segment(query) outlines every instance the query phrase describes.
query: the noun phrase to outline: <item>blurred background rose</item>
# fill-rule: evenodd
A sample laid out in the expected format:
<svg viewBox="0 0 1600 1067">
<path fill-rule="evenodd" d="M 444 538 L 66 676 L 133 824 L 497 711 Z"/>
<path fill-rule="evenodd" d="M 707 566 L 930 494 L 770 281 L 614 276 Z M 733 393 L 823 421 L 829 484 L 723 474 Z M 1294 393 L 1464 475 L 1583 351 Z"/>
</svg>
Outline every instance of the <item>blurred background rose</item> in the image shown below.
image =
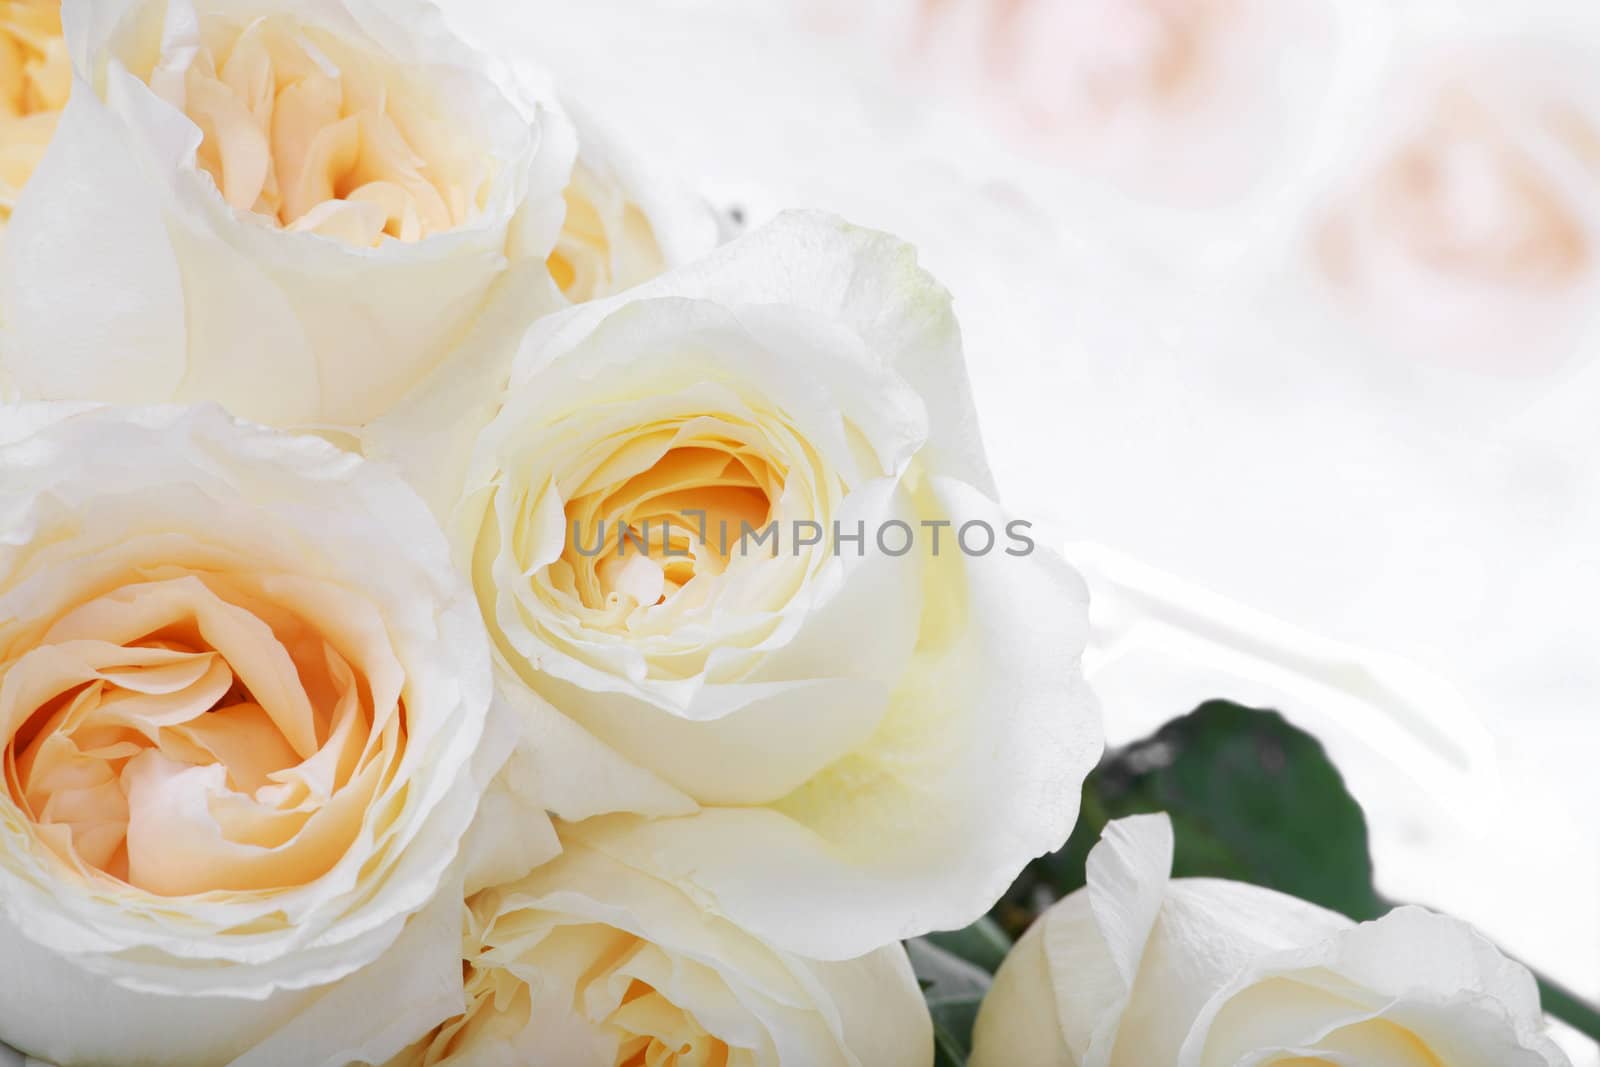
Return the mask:
<svg viewBox="0 0 1600 1067">
<path fill-rule="evenodd" d="M 1370 766 L 1345 766 L 1372 818 L 1379 889 L 1476 922 L 1513 953 L 1589 997 L 1600 996 L 1600 716 L 1600 625 L 1600 360 L 1595 359 L 1600 260 L 1600 16 L 1579 0 L 1522 4 L 1279 0 L 698 0 L 529 2 L 508 18 L 491 0 L 455 0 L 465 29 L 549 62 L 568 92 L 749 224 L 788 206 L 823 207 L 908 238 L 955 295 L 990 453 L 1005 501 L 1060 541 L 1094 542 L 1296 629 L 1409 664 L 1459 692 L 1433 706 L 1448 735 L 1437 745 L 1450 779 L 1409 773 L 1370 735 Z M 1226 681 L 1230 665 L 1171 661 L 1124 674 L 1107 706 L 1111 742 L 1130 740 L 1188 707 L 1161 706 L 1176 689 L 1127 677 Z"/>
</svg>

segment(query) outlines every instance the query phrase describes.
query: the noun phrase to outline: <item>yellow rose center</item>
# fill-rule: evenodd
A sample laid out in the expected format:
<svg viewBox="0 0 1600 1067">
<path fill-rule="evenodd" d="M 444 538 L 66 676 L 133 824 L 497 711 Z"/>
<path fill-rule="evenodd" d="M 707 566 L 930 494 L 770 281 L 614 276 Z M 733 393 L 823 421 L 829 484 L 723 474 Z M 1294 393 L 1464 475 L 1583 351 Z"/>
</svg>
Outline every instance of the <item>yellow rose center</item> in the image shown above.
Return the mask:
<svg viewBox="0 0 1600 1067">
<path fill-rule="evenodd" d="M 305 884 L 332 869 L 355 841 L 373 798 L 390 780 L 406 744 L 400 674 L 375 608 L 341 588 L 301 579 L 156 566 L 90 597 L 43 628 L 12 639 L 28 646 L 10 654 L 0 644 L 0 720 L 5 794 L 30 823 L 43 845 L 86 878 L 109 878 L 157 895 L 270 890 Z M 319 629 L 309 618 L 336 621 Z"/>
<path fill-rule="evenodd" d="M 9 218 L 17 198 L 53 138 L 60 110 L 65 106 L 71 87 L 70 62 L 62 35 L 59 0 L 0 0 L 0 218 Z"/>
<path fill-rule="evenodd" d="M 485 206 L 493 173 L 480 146 L 464 143 L 451 116 L 440 112 L 438 95 L 402 69 L 322 32 L 271 16 L 243 25 L 216 19 L 203 27 L 203 44 L 184 73 L 180 87 L 158 86 L 203 132 L 198 161 L 233 208 L 258 214 L 287 229 L 320 233 L 364 248 L 391 239 L 410 242 L 466 224 Z"/>
<path fill-rule="evenodd" d="M 624 931 L 594 923 L 555 928 L 527 961 L 503 954 L 494 944 L 467 947 L 479 957 L 463 964 L 467 1012 L 448 1021 L 395 1060 L 389 1067 L 440 1067 L 471 1058 L 475 1044 L 496 1040 L 511 1042 L 534 1023 L 534 996 L 559 998 L 584 1019 L 598 1049 L 615 1047 L 613 1067 L 742 1067 L 753 1062 L 748 1050 L 734 1050 L 723 1040 L 707 1032 L 692 1011 L 674 1003 L 656 987 L 630 972 L 662 964 L 661 949 Z M 515 944 L 535 918 L 528 912 L 501 918 L 509 942 Z M 548 964 L 541 983 L 549 989 L 531 989 L 525 975 L 538 971 L 538 959 Z"/>
<path fill-rule="evenodd" d="M 550 565 L 548 578 L 555 588 L 586 611 L 592 623 L 619 625 L 636 609 L 699 596 L 738 553 L 741 533 L 764 528 L 784 487 L 785 473 L 767 457 L 758 435 L 724 421 L 707 419 L 703 427 L 681 426 L 665 427 L 633 437 L 596 465 L 565 503 L 567 544 L 561 558 Z M 640 469 L 641 457 L 660 456 Z"/>
<path fill-rule="evenodd" d="M 690 1013 L 673 1004 L 649 984 L 635 979 L 631 981 L 621 1003 L 604 1022 L 618 1034 L 621 1041 L 614 1067 L 728 1067 L 730 1049 L 724 1042 L 706 1033 Z"/>
</svg>

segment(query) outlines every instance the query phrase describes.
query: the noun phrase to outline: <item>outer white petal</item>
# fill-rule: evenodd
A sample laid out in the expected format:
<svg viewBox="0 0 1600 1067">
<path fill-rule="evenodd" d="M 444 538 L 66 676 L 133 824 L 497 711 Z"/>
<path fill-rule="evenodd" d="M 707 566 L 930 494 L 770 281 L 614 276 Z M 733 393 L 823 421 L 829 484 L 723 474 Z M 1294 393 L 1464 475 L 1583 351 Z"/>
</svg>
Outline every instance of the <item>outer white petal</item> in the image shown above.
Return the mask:
<svg viewBox="0 0 1600 1067">
<path fill-rule="evenodd" d="M 460 965 L 461 882 L 447 879 L 432 902 L 409 920 L 404 933 L 383 957 L 350 977 L 327 988 L 277 1030 L 239 1056 L 229 1067 L 275 1067 L 289 1063 L 311 1067 L 346 1067 L 351 1063 L 381 1063 L 400 1052 L 421 1033 L 461 1010 Z"/>
<path fill-rule="evenodd" d="M 651 816 L 686 814 L 698 809 L 695 801 L 659 777 L 627 761 L 537 695 L 523 688 L 501 668 L 502 682 L 498 699 L 503 714 L 513 716 L 519 723 L 518 745 L 501 775 L 508 789 L 538 810 L 548 809 L 563 819 L 575 821 L 626 811 Z"/>
<path fill-rule="evenodd" d="M 1176 1063 L 1179 1048 L 1210 995 L 1248 963 L 1264 954 L 1309 944 L 1353 925 L 1348 919 L 1282 894 L 1232 881 L 1186 880 L 1172 883 L 1158 921 L 1146 946 L 1141 977 L 1113 1032 L 1099 1043 L 1104 1067 L 1122 1067 L 1149 1062 Z M 1056 967 L 1063 970 L 1072 966 L 1068 952 L 1054 956 Z M 1106 931 L 1103 936 L 1115 938 L 1115 931 Z"/>
<path fill-rule="evenodd" d="M 974 1027 L 970 1067 L 1082 1067 L 1083 1053 L 1094 1027 L 1092 1023 L 1069 1034 L 1065 1032 L 1049 958 L 1046 953 L 1046 928 L 1059 928 L 1075 939 L 1092 961 L 1101 949 L 1090 930 L 1086 936 L 1082 928 L 1093 924 L 1087 908 L 1087 898 L 1080 894 L 1056 906 L 1049 924 L 1042 919 L 1031 926 L 1009 951 L 982 1003 Z M 1092 962 L 1084 966 L 1085 973 L 1104 976 L 1110 989 L 1116 987 L 1102 971 L 1095 971 Z"/>
<path fill-rule="evenodd" d="M 437 368 L 381 416 L 361 428 L 359 445 L 366 456 L 393 465 L 424 499 L 441 522 L 447 521 L 461 494 L 474 442 L 498 411 L 513 360 L 530 320 L 563 306 L 542 260 L 523 260 L 497 281 L 471 331 L 461 343 L 458 356 Z"/>
<path fill-rule="evenodd" d="M 539 816 L 548 806 L 519 797 L 507 769 L 524 726 L 521 718 L 498 701 L 491 709 L 483 737 L 468 772 L 482 797 L 461 846 L 464 891 L 455 895 L 464 897 L 490 885 L 516 880 L 562 851 L 552 822 Z"/>
<path fill-rule="evenodd" d="M 134 403 L 165 400 L 175 394 L 187 372 L 182 280 L 162 215 L 163 192 L 157 180 L 138 166 L 123 126 L 81 80 L 60 120 L 55 137 L 29 183 L 7 229 L 1 267 L 7 329 L 0 354 L 17 391 L 32 398 L 82 396 L 89 384 L 102 395 Z M 91 239 L 95 254 L 83 253 Z M 28 356 L 49 351 L 49 359 Z"/>
<path fill-rule="evenodd" d="M 1424 1038 L 1437 1058 L 1453 1067 L 1570 1067 L 1570 1061 L 1545 1033 L 1536 983 L 1525 967 L 1510 961 L 1468 924 L 1413 907 L 1405 907 L 1305 948 L 1288 950 L 1255 960 L 1213 996 L 1199 1015 L 1177 1061 L 1180 1067 L 1225 1067 L 1249 1050 L 1314 1043 L 1334 1028 L 1371 1017 L 1392 1020 Z M 1263 1011 L 1261 1002 L 1247 1003 L 1243 996 L 1277 979 L 1287 979 L 1307 990 L 1325 993 L 1325 998 L 1301 996 L 1293 1008 L 1276 1015 Z"/>
<path fill-rule="evenodd" d="M 431 906 L 412 918 L 403 934 L 382 956 L 343 981 L 321 989 L 279 991 L 264 997 L 165 996 L 125 989 L 107 977 L 79 969 L 66 957 L 31 942 L 0 916 L 0 948 L 7 963 L 0 971 L 0 998 L 22 1010 L 6 1011 L 2 1028 L 8 1041 L 40 1058 L 61 1064 L 114 1063 L 128 1067 L 164 1067 L 177 1063 L 264 1067 L 290 1063 L 314 1067 L 345 1067 L 358 1053 L 382 1063 L 432 1026 L 460 1010 L 460 888 L 440 893 Z M 43 990 L 61 991 L 60 997 L 41 997 Z"/>
<path fill-rule="evenodd" d="M 659 815 L 680 815 L 697 810 L 695 801 L 648 772 L 630 763 L 539 697 L 509 678 L 498 696 L 481 753 L 496 753 L 492 761 L 480 755 L 479 765 L 496 767 L 463 846 L 467 896 L 483 889 L 516 881 L 563 851 L 546 811 L 565 819 L 578 820 L 622 811 Z"/>
</svg>

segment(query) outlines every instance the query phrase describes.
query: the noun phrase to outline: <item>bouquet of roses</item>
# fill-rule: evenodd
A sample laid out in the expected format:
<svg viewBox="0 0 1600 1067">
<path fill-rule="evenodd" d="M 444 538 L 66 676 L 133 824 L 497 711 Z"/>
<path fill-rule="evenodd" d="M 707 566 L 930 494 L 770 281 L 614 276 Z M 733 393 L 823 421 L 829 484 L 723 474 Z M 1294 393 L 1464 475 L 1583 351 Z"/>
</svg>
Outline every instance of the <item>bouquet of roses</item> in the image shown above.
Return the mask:
<svg viewBox="0 0 1600 1067">
<path fill-rule="evenodd" d="M 519 57 L 490 56 L 455 38 L 441 12 L 404 0 L 65 0 L 12 0 L 5 8 L 4 234 L 0 242 L 0 731 L 0 1042 L 52 1065 L 922 1066 L 967 1052 L 948 1041 L 920 936 L 978 922 L 1031 862 L 1067 841 L 1103 744 L 1080 660 L 1089 629 L 1080 578 L 999 504 L 986 466 L 950 297 L 897 239 L 800 212 L 745 233 L 641 160 Z M 1566 1061 L 1544 1036 L 1533 979 L 1460 923 L 1411 909 L 1363 926 L 1282 894 L 1227 882 L 1173 880 L 1170 825 L 1148 815 L 1113 823 L 1086 862 L 1086 885 L 1038 920 L 1001 970 L 975 1026 L 974 1062 L 999 1066 L 1325 1064 L 1541 1067 Z"/>
</svg>

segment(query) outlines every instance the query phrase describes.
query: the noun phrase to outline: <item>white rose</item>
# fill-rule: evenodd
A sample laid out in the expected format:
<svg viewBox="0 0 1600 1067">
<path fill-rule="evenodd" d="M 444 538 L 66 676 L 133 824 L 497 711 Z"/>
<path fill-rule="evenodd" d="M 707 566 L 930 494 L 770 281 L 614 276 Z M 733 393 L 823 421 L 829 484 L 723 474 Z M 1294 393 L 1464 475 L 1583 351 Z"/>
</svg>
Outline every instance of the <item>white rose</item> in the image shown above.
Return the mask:
<svg viewBox="0 0 1600 1067">
<path fill-rule="evenodd" d="M 451 36 L 436 8 L 411 0 L 264 0 L 68 1 L 63 13 L 77 81 L 51 147 L 20 202 L 7 235 L 5 360 L 17 387 L 29 398 L 130 401 L 215 400 L 241 416 L 279 425 L 355 427 L 384 412 L 446 358 L 505 277 L 546 278 L 543 263 L 555 244 L 575 148 L 569 122 L 508 74 Z"/>
<path fill-rule="evenodd" d="M 89 409 L 34 405 L 0 409 L 0 935 L 0 1040 L 57 1064 L 320 1064 L 352 1045 L 386 1058 L 460 1007 L 448 981 L 459 969 L 460 846 L 495 756 L 484 734 L 492 690 L 489 648 L 478 613 L 424 504 L 393 475 L 324 443 L 238 424 L 214 408 Z M 523 836 L 539 839 L 542 820 L 525 817 Z"/>
<path fill-rule="evenodd" d="M 66 104 L 72 81 L 70 63 L 61 28 L 59 0 L 17 0 L 0 11 L 0 226 L 8 220 L 19 196 L 52 138 L 61 110 Z"/>
<path fill-rule="evenodd" d="M 845 959 L 928 929 L 961 926 L 983 912 L 1029 859 L 1060 845 L 1076 820 L 1080 783 L 1102 749 L 1099 721 L 1079 674 L 1086 620 L 1083 584 L 1055 554 L 1028 549 L 993 498 L 949 299 L 902 243 L 822 216 L 790 215 L 655 283 L 541 320 L 526 337 L 503 408 L 478 440 L 452 530 L 499 651 L 504 691 L 539 693 L 649 778 L 629 783 L 651 813 L 693 812 L 652 826 L 622 818 L 573 831 L 602 850 L 621 849 L 769 943 L 807 957 Z M 774 522 L 782 545 L 736 547 L 744 522 L 763 533 Z M 649 555 L 617 537 L 618 525 L 649 534 Z M 593 805 L 557 812 L 572 820 L 607 810 Z M 686 512 L 706 511 L 704 539 Z"/>
<path fill-rule="evenodd" d="M 575 304 L 612 295 L 655 277 L 671 267 L 687 264 L 714 249 L 719 239 L 719 223 L 710 206 L 674 179 L 627 152 L 597 120 L 569 102 L 567 108 L 578 126 L 580 152 L 564 195 L 566 212 L 562 230 L 549 260 L 551 275 L 564 295 Z"/>
<path fill-rule="evenodd" d="M 1308 903 L 1258 887 L 1208 879 L 1170 880 L 1174 836 L 1166 816 L 1144 816 L 1113 823 L 1089 859 L 1089 886 L 1054 906 L 1027 932 L 1004 963 L 980 1011 L 974 1035 L 973 1067 L 1154 1067 L 1279 1067 L 1315 1063 L 1394 1067 L 1570 1067 L 1568 1059 L 1545 1037 L 1534 978 L 1463 923 L 1414 908 L 1400 908 L 1377 922 L 1359 925 Z"/>
<path fill-rule="evenodd" d="M 669 1063 L 684 1067 L 926 1067 L 933 1055 L 930 1019 L 903 949 L 895 944 L 844 963 L 805 960 L 774 949 L 703 908 L 682 890 L 599 852 L 575 845 L 522 881 L 480 893 L 470 904 L 464 948 L 467 1009 L 396 1059 L 391 1067 L 495 1066 L 576 1067 Z"/>
</svg>

